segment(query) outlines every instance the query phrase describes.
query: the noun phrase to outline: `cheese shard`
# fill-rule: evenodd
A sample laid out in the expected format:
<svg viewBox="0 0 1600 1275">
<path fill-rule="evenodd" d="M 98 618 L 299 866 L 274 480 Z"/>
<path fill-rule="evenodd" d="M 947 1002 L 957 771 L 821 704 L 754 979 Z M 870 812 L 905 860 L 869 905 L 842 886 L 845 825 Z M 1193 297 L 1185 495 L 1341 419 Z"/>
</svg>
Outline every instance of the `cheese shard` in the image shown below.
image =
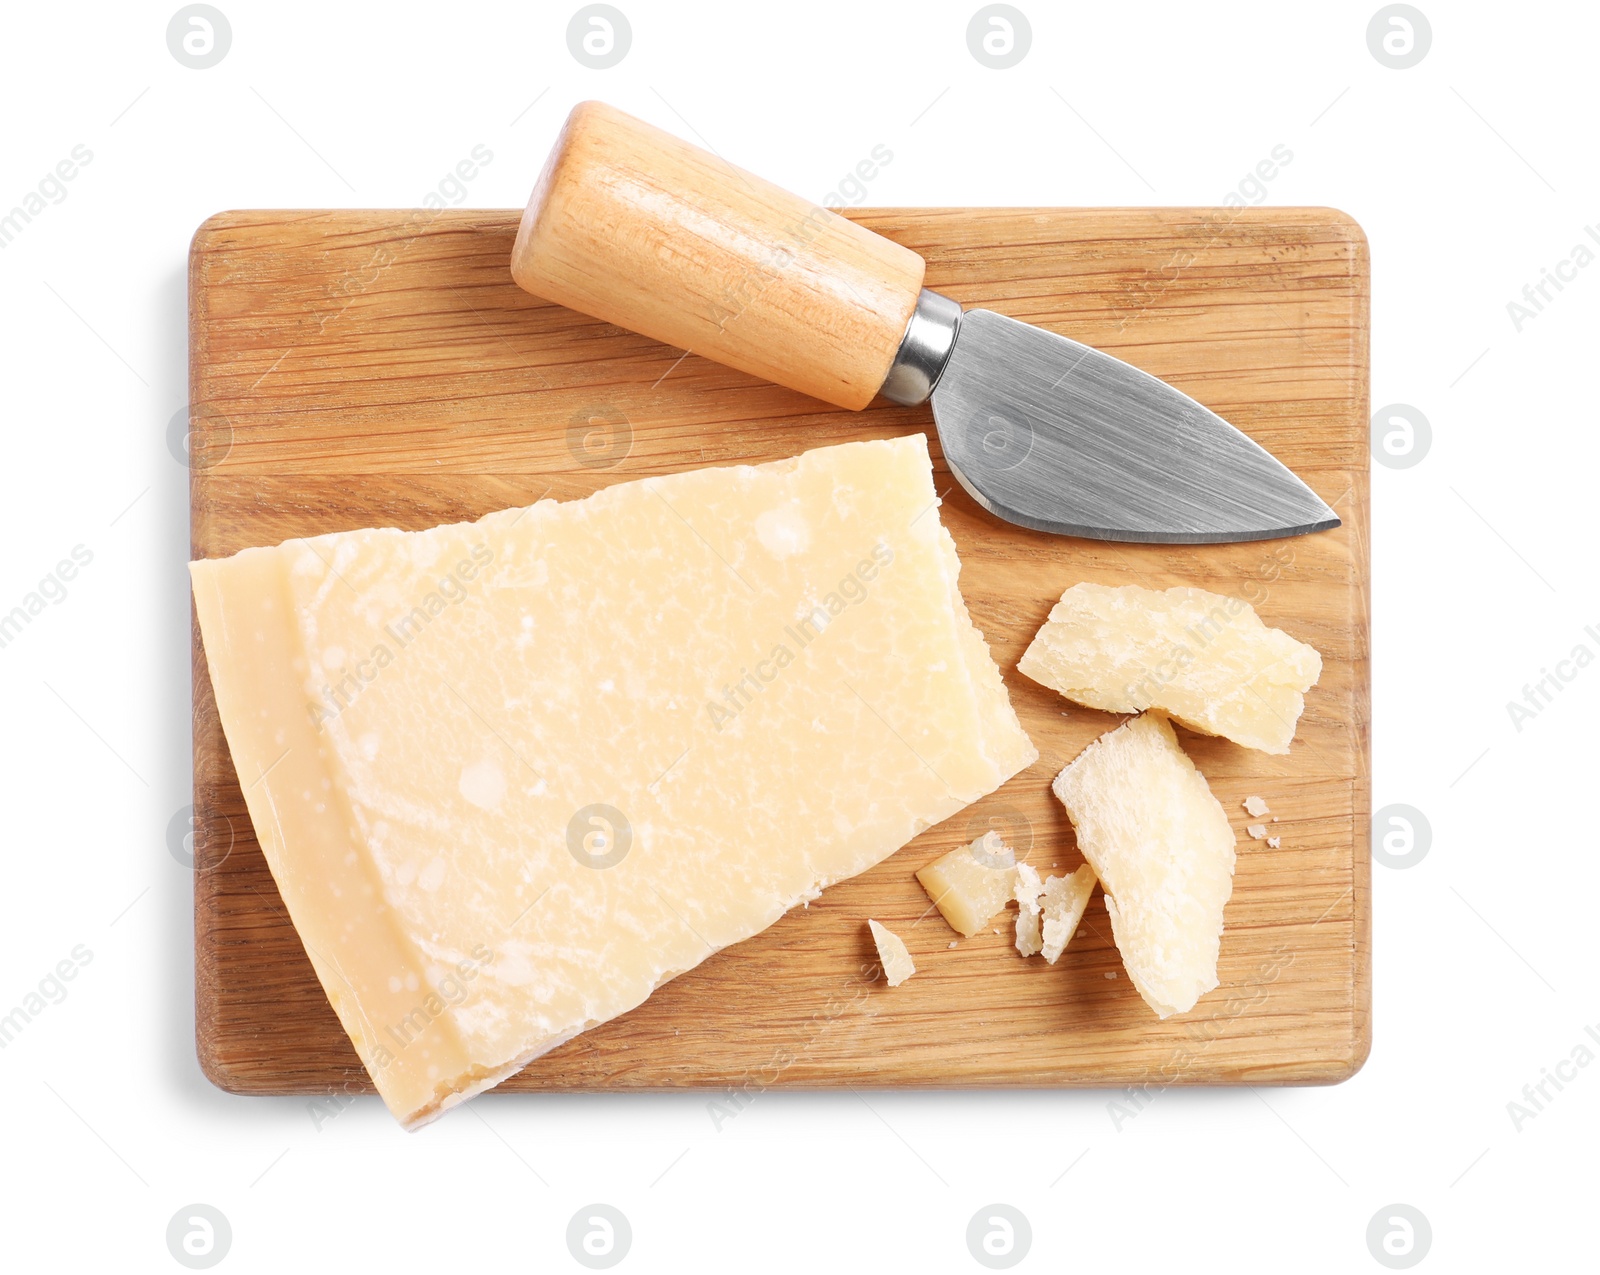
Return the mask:
<svg viewBox="0 0 1600 1275">
<path fill-rule="evenodd" d="M 1042 946 L 1040 897 L 1044 889 L 1038 872 L 1030 864 L 1017 864 L 1014 898 L 1018 905 L 1018 913 L 1015 925 L 1015 947 L 1024 958 L 1039 953 Z"/>
<path fill-rule="evenodd" d="M 915 965 L 903 940 L 876 920 L 869 920 L 869 926 L 887 982 L 890 987 L 898 986 L 915 973 Z"/>
<path fill-rule="evenodd" d="M 410 1128 L 496 1083 L 562 1042 L 641 1003 L 658 985 L 765 927 L 827 885 L 859 873 L 1029 765 L 1037 756 L 1011 709 L 999 672 L 960 599 L 956 550 L 939 517 L 925 437 L 824 447 L 780 463 L 695 471 L 615 485 L 581 501 L 540 503 L 426 531 L 364 530 L 299 540 L 191 565 L 196 607 L 218 710 L 259 842 L 322 985 L 389 1108 Z"/>
<path fill-rule="evenodd" d="M 1017 665 L 1019 671 L 1073 701 L 1110 712 L 1135 713 L 1157 708 L 1197 732 L 1221 736 L 1248 747 L 1275 754 L 1287 753 L 1309 688 L 1321 677 L 1320 653 L 1280 630 L 1266 627 L 1246 601 L 1192 588 L 1151 589 L 1082 583 L 1067 589 Z"/>
<path fill-rule="evenodd" d="M 1017 872 L 1013 853 L 997 832 L 988 831 L 968 845 L 958 847 L 917 872 L 917 878 L 948 923 L 963 936 L 974 935 L 1000 913 L 1013 898 Z"/>
<path fill-rule="evenodd" d="M 1236 840 L 1224 809 L 1180 745 L 1170 724 L 1160 713 L 1147 713 L 1098 738 L 1058 775 L 1052 787 L 1074 823 L 1080 849 L 1102 885 L 1115 940 L 1132 982 L 1161 1019 L 1190 1010 L 1202 994 L 1217 986 L 1217 966 L 1224 907 L 1231 893 Z"/>
<path fill-rule="evenodd" d="M 1097 880 L 1093 870 L 1088 864 L 1083 864 L 1069 877 L 1052 876 L 1044 883 L 1041 951 L 1047 962 L 1054 965 L 1072 938 L 1083 916 Z"/>
</svg>

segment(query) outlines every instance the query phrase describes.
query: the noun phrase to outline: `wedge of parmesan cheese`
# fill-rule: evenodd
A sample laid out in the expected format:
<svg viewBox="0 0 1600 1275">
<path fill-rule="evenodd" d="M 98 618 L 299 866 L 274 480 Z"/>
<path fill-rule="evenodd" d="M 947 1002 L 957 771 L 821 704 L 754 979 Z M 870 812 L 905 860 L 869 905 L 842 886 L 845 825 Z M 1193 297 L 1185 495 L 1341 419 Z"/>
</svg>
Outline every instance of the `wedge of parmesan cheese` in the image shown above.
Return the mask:
<svg viewBox="0 0 1600 1275">
<path fill-rule="evenodd" d="M 1085 911 L 1097 879 L 1092 868 L 1084 863 L 1069 877 L 1052 876 L 1044 883 L 1041 950 L 1047 962 L 1054 964 L 1074 935 Z"/>
<path fill-rule="evenodd" d="M 696 471 L 612 485 L 581 501 L 540 503 L 422 532 L 363 529 L 192 564 L 195 601 L 216 703 L 255 830 L 286 907 L 332 1004 L 390 1110 L 412 1128 L 575 1036 L 638 1005 L 666 980 L 766 927 L 825 887 L 877 864 L 920 832 L 991 791 L 1037 758 L 957 589 L 958 557 L 940 518 L 925 437 L 829 446 L 783 462 Z"/>
<path fill-rule="evenodd" d="M 958 847 L 917 872 L 917 878 L 932 901 L 950 925 L 963 936 L 974 935 L 1002 912 L 1014 896 L 1017 875 L 1014 854 L 997 832 L 988 831 L 968 845 Z"/>
<path fill-rule="evenodd" d="M 1262 623 L 1248 602 L 1194 588 L 1151 589 L 1082 583 L 1067 589 L 1017 665 L 1020 672 L 1075 702 L 1110 712 L 1133 713 L 1156 707 L 1197 732 L 1222 736 L 1242 745 L 1270 753 L 1287 753 L 1304 705 L 1304 694 L 1321 675 L 1321 657 L 1314 648 Z"/>
<path fill-rule="evenodd" d="M 1188 1011 L 1203 994 L 1217 986 L 1217 966 L 1224 907 L 1231 893 L 1236 840 L 1224 809 L 1180 745 L 1166 717 L 1152 711 L 1097 739 L 1058 775 L 1052 786 L 1076 828 L 1079 848 L 1103 886 L 1114 937 L 1131 980 L 1160 1018 Z"/>
<path fill-rule="evenodd" d="M 1042 945 L 1040 896 L 1044 890 L 1039 874 L 1031 865 L 1024 863 L 1017 866 L 1014 896 L 1019 908 L 1015 926 L 1015 947 L 1024 958 L 1039 953 Z"/>
<path fill-rule="evenodd" d="M 876 920 L 869 920 L 869 928 L 875 944 L 886 980 L 890 987 L 898 986 L 915 973 L 915 965 L 903 940 Z"/>
</svg>

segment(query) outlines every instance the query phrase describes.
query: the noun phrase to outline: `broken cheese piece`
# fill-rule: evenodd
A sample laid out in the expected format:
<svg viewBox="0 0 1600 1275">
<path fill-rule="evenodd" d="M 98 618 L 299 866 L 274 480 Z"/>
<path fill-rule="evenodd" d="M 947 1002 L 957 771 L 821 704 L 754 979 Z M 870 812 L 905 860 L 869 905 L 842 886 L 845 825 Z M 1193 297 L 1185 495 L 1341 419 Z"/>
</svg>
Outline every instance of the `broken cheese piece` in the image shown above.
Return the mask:
<svg viewBox="0 0 1600 1275">
<path fill-rule="evenodd" d="M 1304 693 L 1319 680 L 1322 662 L 1317 650 L 1279 630 L 1266 627 L 1246 601 L 1192 588 L 1151 589 L 1081 583 L 1066 590 L 1020 660 L 1019 671 L 1077 703 L 1120 714 L 1159 709 L 1197 732 L 1221 736 L 1248 747 L 1275 754 L 1287 753 L 1304 705 Z"/>
<path fill-rule="evenodd" d="M 196 606 L 217 707 L 255 830 L 286 907 L 329 999 L 391 1112 L 414 1128 L 585 1030 L 634 1008 L 668 979 L 761 930 L 827 885 L 862 872 L 1037 759 L 1011 708 L 998 670 L 959 596 L 956 548 L 940 521 L 925 437 L 828 446 L 779 463 L 693 471 L 612 485 L 581 501 L 540 503 L 422 532 L 362 529 L 191 564 Z"/>
<path fill-rule="evenodd" d="M 1052 787 L 1074 823 L 1080 849 L 1103 886 L 1113 934 L 1127 970 L 1139 992 L 1161 1018 L 1190 1010 L 1202 994 L 1217 986 L 1217 966 L 1224 907 L 1231 893 L 1236 840 L 1224 809 L 1180 745 L 1166 717 L 1152 711 L 1098 738 L 1058 775 Z"/>
<path fill-rule="evenodd" d="M 1014 854 L 997 832 L 988 831 L 968 845 L 958 847 L 917 872 L 917 878 L 948 923 L 963 936 L 973 936 L 1004 909 L 1014 896 L 1016 876 Z"/>
<path fill-rule="evenodd" d="M 898 986 L 915 973 L 915 965 L 903 940 L 876 920 L 869 920 L 869 926 L 887 982 L 890 987 Z"/>
<path fill-rule="evenodd" d="M 1037 871 L 1030 864 L 1017 864 L 1014 897 L 1019 907 L 1015 928 L 1015 947 L 1024 958 L 1039 953 L 1042 945 L 1040 896 L 1044 889 Z"/>
<path fill-rule="evenodd" d="M 1265 800 L 1258 796 L 1253 795 L 1245 798 L 1243 805 L 1249 815 L 1258 819 L 1270 813 L 1270 809 Z"/>
<path fill-rule="evenodd" d="M 1047 962 L 1054 965 L 1072 938 L 1083 916 L 1097 880 L 1093 870 L 1088 864 L 1083 864 L 1069 877 L 1052 876 L 1044 884 L 1041 951 Z"/>
</svg>

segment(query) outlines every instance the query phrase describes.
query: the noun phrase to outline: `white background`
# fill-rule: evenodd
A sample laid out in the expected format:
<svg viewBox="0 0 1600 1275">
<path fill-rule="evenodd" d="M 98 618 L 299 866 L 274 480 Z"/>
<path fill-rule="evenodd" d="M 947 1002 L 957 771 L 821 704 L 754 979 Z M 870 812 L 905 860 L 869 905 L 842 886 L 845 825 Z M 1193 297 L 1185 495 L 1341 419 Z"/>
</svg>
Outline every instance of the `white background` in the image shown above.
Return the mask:
<svg viewBox="0 0 1600 1275">
<path fill-rule="evenodd" d="M 80 143 L 94 159 L 0 254 L 2 610 L 10 610 L 77 544 L 94 560 L 0 657 L 5 830 L 0 1013 L 81 943 L 94 959 L 0 1054 L 6 1105 L 0 1224 L 7 1269 L 178 1269 L 165 1246 L 168 1218 L 193 1201 L 220 1208 L 234 1231 L 223 1269 L 576 1270 L 563 1235 L 576 1208 L 605 1200 L 627 1213 L 635 1238 L 623 1270 L 866 1269 L 871 1261 L 975 1271 L 963 1234 L 975 1209 L 1006 1201 L 1031 1219 L 1034 1248 L 1021 1269 L 1379 1270 L 1364 1237 L 1375 1210 L 1398 1201 L 1422 1210 L 1434 1231 L 1424 1270 L 1591 1269 L 1600 1065 L 1591 1065 L 1518 1131 L 1506 1107 L 1598 1024 L 1594 708 L 1600 668 L 1587 669 L 1519 732 L 1505 706 L 1600 623 L 1593 564 L 1597 262 L 1517 332 L 1506 306 L 1600 224 L 1594 73 L 1600 18 L 1592 4 L 1423 4 L 1433 47 L 1411 70 L 1380 66 L 1365 37 L 1377 4 L 1061 4 L 1024 0 L 1033 46 L 1012 70 L 979 66 L 964 35 L 977 3 L 673 4 L 623 0 L 633 47 L 608 71 L 579 66 L 564 36 L 575 5 L 219 3 L 232 24 L 232 49 L 213 69 L 183 67 L 165 44 L 174 4 L 9 5 L 0 42 L 0 211 L 17 202 Z M 1271 204 L 1335 204 L 1360 220 L 1373 246 L 1373 404 L 1410 403 L 1432 422 L 1432 450 L 1412 469 L 1374 468 L 1375 806 L 1408 802 L 1432 822 L 1432 850 L 1415 868 L 1374 867 L 1376 1046 L 1364 1071 L 1336 1089 L 1170 1092 L 1118 1132 L 1101 1093 L 768 1095 L 718 1132 L 701 1096 L 489 1097 L 418 1135 L 403 1135 L 375 1098 L 317 1128 L 303 1099 L 233 1098 L 207 1084 L 192 1055 L 191 879 L 167 851 L 167 821 L 189 800 L 186 472 L 167 451 L 166 423 L 185 402 L 185 248 L 201 219 L 226 207 L 415 206 L 479 142 L 495 154 L 465 196 L 470 206 L 519 207 L 568 107 L 598 95 L 820 201 L 878 143 L 895 155 L 865 196 L 882 204 L 1217 204 L 1280 142 L 1295 156 L 1266 190 Z"/>
</svg>

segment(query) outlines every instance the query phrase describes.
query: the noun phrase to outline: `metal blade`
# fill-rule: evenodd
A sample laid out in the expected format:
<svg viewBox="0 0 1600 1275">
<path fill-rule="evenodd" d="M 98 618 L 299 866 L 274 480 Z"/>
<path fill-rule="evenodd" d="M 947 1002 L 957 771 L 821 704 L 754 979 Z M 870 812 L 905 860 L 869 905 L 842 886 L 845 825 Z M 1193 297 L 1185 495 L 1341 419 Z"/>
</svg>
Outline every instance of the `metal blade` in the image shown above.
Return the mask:
<svg viewBox="0 0 1600 1275">
<path fill-rule="evenodd" d="M 1169 543 L 1212 543 L 1285 537 L 1336 527 L 1339 517 L 1289 469 L 1230 423 L 1168 384 L 1110 355 L 1025 323 L 983 310 L 962 314 L 956 344 L 934 390 L 931 401 L 945 456 L 958 480 L 984 508 L 1009 521 L 1043 531 L 1103 540 Z"/>
</svg>

